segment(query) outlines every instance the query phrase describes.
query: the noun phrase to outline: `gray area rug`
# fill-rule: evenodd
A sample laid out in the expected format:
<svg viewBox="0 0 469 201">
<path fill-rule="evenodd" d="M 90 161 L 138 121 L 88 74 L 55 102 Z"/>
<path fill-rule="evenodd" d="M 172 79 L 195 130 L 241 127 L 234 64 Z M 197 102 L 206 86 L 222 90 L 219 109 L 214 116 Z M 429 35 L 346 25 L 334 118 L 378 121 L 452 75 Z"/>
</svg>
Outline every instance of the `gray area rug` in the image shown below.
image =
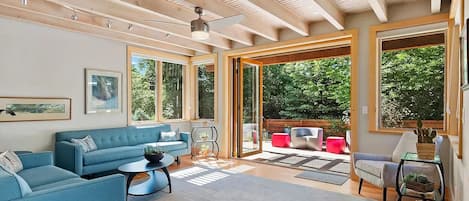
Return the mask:
<svg viewBox="0 0 469 201">
<path fill-rule="evenodd" d="M 305 171 L 301 173 L 295 176 L 295 177 L 305 179 L 316 181 L 333 184 L 338 185 L 343 185 L 349 178 L 346 176 L 335 174 L 322 172 L 314 171 Z"/>
<path fill-rule="evenodd" d="M 365 201 L 369 199 L 322 190 L 268 179 L 262 178 L 241 173 L 231 172 L 218 169 L 212 169 L 200 166 L 189 168 L 172 173 L 173 192 L 170 194 L 167 188 L 157 193 L 146 196 L 129 196 L 129 201 L 309 201 L 313 200 L 320 201 Z"/>
</svg>

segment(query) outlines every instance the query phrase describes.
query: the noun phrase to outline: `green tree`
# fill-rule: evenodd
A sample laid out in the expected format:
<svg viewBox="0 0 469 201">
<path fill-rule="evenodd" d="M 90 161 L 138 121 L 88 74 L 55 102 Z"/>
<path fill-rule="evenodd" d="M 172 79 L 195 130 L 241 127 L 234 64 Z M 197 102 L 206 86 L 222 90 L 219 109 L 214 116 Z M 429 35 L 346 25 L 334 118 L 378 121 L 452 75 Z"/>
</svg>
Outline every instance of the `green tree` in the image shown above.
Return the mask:
<svg viewBox="0 0 469 201">
<path fill-rule="evenodd" d="M 156 81 L 155 60 L 136 57 L 133 57 L 132 72 L 131 80 L 132 96 L 132 120 L 136 121 L 155 120 L 155 97 Z"/>
<path fill-rule="evenodd" d="M 381 111 L 382 121 L 385 127 L 402 127 L 402 120 L 443 120 L 444 108 L 444 93 L 445 49 L 443 45 L 432 46 L 402 50 L 385 51 L 382 55 L 381 76 Z"/>
</svg>

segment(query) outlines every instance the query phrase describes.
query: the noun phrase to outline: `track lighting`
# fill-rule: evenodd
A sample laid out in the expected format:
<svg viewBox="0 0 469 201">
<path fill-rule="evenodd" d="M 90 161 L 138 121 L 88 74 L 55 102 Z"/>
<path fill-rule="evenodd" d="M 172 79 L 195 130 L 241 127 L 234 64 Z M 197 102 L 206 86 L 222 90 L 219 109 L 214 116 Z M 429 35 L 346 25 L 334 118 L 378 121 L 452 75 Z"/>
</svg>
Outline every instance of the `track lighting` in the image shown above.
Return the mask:
<svg viewBox="0 0 469 201">
<path fill-rule="evenodd" d="M 28 0 L 22 0 L 20 1 L 23 6 L 27 6 L 28 2 Z"/>
<path fill-rule="evenodd" d="M 106 26 L 109 30 L 112 26 L 112 24 L 111 20 L 108 19 L 107 24 L 106 22 Z"/>
<path fill-rule="evenodd" d="M 134 27 L 133 28 L 133 24 L 129 24 L 128 29 L 129 31 L 133 31 Z"/>
<path fill-rule="evenodd" d="M 72 20 L 77 21 L 79 18 L 77 14 L 75 12 L 71 17 Z"/>
</svg>

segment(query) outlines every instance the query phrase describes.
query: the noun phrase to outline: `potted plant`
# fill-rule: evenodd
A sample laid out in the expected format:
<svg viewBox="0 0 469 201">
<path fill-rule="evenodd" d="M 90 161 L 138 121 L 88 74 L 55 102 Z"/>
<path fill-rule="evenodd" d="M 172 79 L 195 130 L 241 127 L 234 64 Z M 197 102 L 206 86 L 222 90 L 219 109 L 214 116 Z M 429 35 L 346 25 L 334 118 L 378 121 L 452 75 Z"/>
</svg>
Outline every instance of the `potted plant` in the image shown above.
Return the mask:
<svg viewBox="0 0 469 201">
<path fill-rule="evenodd" d="M 154 146 L 148 145 L 150 146 L 146 146 L 144 150 L 144 155 L 145 159 L 146 159 L 151 163 L 158 163 L 164 156 L 164 152 L 162 152 L 160 148 L 158 146 Z"/>
<path fill-rule="evenodd" d="M 415 191 L 422 192 L 427 193 L 425 192 L 430 192 L 434 190 L 434 183 L 428 180 L 428 179 L 425 175 L 413 173 L 405 176 L 404 181 L 406 183 L 406 187 Z"/>
<path fill-rule="evenodd" d="M 429 160 L 433 160 L 435 155 L 435 145 L 434 140 L 437 135 L 436 131 L 431 128 L 423 128 L 423 124 L 420 118 L 417 122 L 417 127 L 414 131 L 414 132 L 418 137 L 418 141 L 416 145 L 418 157 L 421 159 Z"/>
</svg>

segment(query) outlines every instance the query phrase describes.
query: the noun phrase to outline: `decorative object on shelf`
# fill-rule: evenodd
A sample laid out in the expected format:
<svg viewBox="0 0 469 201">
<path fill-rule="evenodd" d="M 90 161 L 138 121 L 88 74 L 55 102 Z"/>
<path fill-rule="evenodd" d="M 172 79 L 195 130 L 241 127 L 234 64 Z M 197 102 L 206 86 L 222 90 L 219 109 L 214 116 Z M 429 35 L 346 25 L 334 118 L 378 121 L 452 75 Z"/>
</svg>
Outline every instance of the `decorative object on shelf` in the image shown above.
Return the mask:
<svg viewBox="0 0 469 201">
<path fill-rule="evenodd" d="M 206 126 L 206 123 L 205 126 L 203 126 L 193 127 L 191 133 L 192 144 L 191 145 L 192 149 L 191 154 L 191 158 L 194 159 L 195 157 L 208 156 L 215 156 L 217 160 L 219 155 L 220 149 L 218 143 L 218 132 L 215 126 L 213 125 Z"/>
<path fill-rule="evenodd" d="M 422 192 L 430 192 L 434 190 L 434 183 L 428 180 L 429 179 L 425 176 L 426 175 L 413 173 L 406 176 L 405 175 L 404 181 L 406 184 L 407 188 L 411 189 L 415 191 Z"/>
<path fill-rule="evenodd" d="M 71 98 L 41 98 L 19 97 L 0 97 L 0 122 L 30 121 L 62 120 L 71 120 Z"/>
<path fill-rule="evenodd" d="M 435 145 L 434 140 L 437 135 L 436 131 L 431 128 L 422 128 L 423 124 L 420 118 L 417 122 L 417 129 L 414 130 L 414 132 L 418 137 L 418 141 L 416 145 L 418 157 L 422 159 L 432 160 L 435 156 Z"/>
<path fill-rule="evenodd" d="M 86 79 L 85 77 L 86 87 L 86 114 L 97 113 L 121 112 L 121 108 L 122 92 L 121 86 L 122 74 L 119 72 L 85 69 Z"/>
<path fill-rule="evenodd" d="M 145 159 L 146 159 L 151 163 L 158 163 L 164 156 L 164 152 L 162 152 L 160 148 L 156 146 L 146 146 L 144 150 L 145 153 L 144 154 Z"/>
</svg>

